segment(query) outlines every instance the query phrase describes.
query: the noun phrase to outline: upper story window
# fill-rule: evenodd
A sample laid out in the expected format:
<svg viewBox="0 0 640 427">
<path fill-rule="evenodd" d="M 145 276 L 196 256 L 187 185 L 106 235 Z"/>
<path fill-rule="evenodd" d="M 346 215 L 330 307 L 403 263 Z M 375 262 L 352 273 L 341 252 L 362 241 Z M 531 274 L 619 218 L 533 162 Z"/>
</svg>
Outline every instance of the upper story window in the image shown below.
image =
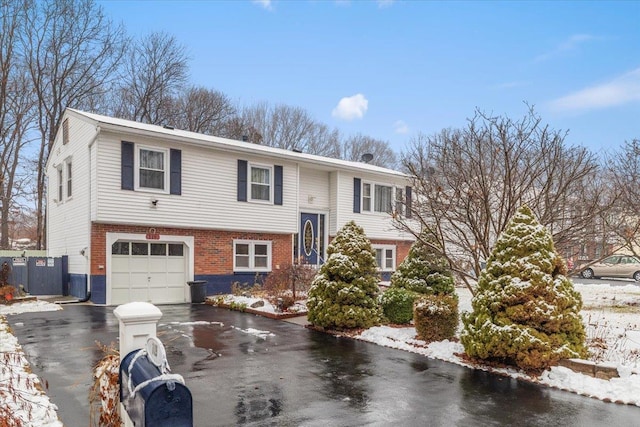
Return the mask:
<svg viewBox="0 0 640 427">
<path fill-rule="evenodd" d="M 396 249 L 395 245 L 373 245 L 375 252 L 375 256 L 377 265 L 379 270 L 384 271 L 395 271 L 395 255 Z"/>
<path fill-rule="evenodd" d="M 391 213 L 393 206 L 393 192 L 394 188 L 391 186 L 364 182 L 362 185 L 362 212 L 374 212 Z"/>
<path fill-rule="evenodd" d="M 392 211 L 393 187 L 381 185 L 375 184 L 375 199 L 374 210 L 377 212 L 384 212 L 388 213 Z"/>
<path fill-rule="evenodd" d="M 63 199 L 63 193 L 64 185 L 63 170 L 62 165 L 57 168 L 58 186 L 58 190 L 57 201 L 62 203 Z"/>
<path fill-rule="evenodd" d="M 234 271 L 271 271 L 271 241 L 266 241 L 234 240 Z"/>
<path fill-rule="evenodd" d="M 166 181 L 168 173 L 166 169 L 167 165 L 166 158 L 167 154 L 165 150 L 161 150 L 146 148 L 140 148 L 138 152 L 139 153 L 138 162 L 138 188 L 142 188 L 160 190 L 165 190 L 167 187 Z"/>
<path fill-rule="evenodd" d="M 405 212 L 405 200 L 403 188 L 399 187 L 395 187 L 395 197 L 396 203 L 395 210 L 397 214 L 403 216 Z"/>
<path fill-rule="evenodd" d="M 66 175 L 67 198 L 70 198 L 72 195 L 72 163 L 69 159 L 66 163 L 66 167 L 67 177 Z"/>
<path fill-rule="evenodd" d="M 264 201 L 269 202 L 271 201 L 272 185 L 272 171 L 270 167 L 254 165 L 250 165 L 250 199 L 253 201 Z"/>
<path fill-rule="evenodd" d="M 371 210 L 372 203 L 371 184 L 367 183 L 363 183 L 362 192 L 362 206 L 363 211 L 365 211 L 370 212 Z"/>
</svg>

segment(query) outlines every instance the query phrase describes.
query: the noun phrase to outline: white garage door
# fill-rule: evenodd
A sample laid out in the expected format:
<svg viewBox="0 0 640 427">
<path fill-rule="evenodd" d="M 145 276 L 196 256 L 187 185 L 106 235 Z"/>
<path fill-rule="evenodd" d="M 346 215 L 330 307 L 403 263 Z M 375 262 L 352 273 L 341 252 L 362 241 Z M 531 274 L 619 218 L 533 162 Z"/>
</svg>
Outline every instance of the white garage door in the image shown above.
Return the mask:
<svg viewBox="0 0 640 427">
<path fill-rule="evenodd" d="M 155 303 L 181 303 L 186 301 L 186 265 L 184 245 L 180 243 L 141 242 L 117 241 L 112 245 L 111 262 L 111 304 L 116 305 L 134 301 L 139 301 Z"/>
</svg>

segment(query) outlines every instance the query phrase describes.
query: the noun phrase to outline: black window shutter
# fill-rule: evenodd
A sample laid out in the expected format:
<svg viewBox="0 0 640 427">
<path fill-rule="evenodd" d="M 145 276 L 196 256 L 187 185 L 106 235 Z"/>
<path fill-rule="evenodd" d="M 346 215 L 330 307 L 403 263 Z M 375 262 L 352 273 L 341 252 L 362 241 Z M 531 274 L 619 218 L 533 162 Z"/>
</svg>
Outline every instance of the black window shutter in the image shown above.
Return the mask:
<svg viewBox="0 0 640 427">
<path fill-rule="evenodd" d="M 237 200 L 245 202 L 247 201 L 247 161 L 243 160 L 238 160 L 237 181 Z"/>
<path fill-rule="evenodd" d="M 134 190 L 134 144 L 130 142 L 121 141 L 121 188 L 124 190 Z"/>
<path fill-rule="evenodd" d="M 407 218 L 411 218 L 412 216 L 412 187 L 408 186 L 406 186 L 405 191 L 405 217 Z"/>
<path fill-rule="evenodd" d="M 274 165 L 274 205 L 283 205 L 283 166 Z"/>
<path fill-rule="evenodd" d="M 353 204 L 353 212 L 356 213 L 360 213 L 361 211 L 361 179 L 359 178 L 354 178 Z"/>
<path fill-rule="evenodd" d="M 170 149 L 170 194 L 181 195 L 181 150 L 175 149 Z"/>
</svg>

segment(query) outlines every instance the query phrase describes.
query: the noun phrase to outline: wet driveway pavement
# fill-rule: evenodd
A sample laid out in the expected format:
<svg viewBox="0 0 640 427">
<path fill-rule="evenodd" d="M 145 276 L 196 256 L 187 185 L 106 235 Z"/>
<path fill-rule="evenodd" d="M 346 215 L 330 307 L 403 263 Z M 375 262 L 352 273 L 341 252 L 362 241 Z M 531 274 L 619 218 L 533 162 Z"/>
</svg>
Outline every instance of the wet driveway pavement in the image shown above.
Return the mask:
<svg viewBox="0 0 640 427">
<path fill-rule="evenodd" d="M 163 315 L 158 326 L 158 335 L 164 344 L 172 371 L 183 376 L 193 395 L 194 423 L 198 427 L 243 425 L 260 426 L 486 426 L 497 425 L 540 426 L 610 426 L 636 425 L 640 416 L 640 408 L 608 403 L 430 359 L 411 353 L 320 333 L 290 323 L 203 305 L 159 305 Z M 118 323 L 111 307 L 84 305 L 65 305 L 63 311 L 32 313 L 8 316 L 8 320 L 28 357 L 34 372 L 48 383 L 48 396 L 59 408 L 59 414 L 66 427 L 86 426 L 90 423 L 88 395 L 92 382 L 92 368 L 103 355 L 94 342 L 108 344 L 118 339 Z"/>
</svg>

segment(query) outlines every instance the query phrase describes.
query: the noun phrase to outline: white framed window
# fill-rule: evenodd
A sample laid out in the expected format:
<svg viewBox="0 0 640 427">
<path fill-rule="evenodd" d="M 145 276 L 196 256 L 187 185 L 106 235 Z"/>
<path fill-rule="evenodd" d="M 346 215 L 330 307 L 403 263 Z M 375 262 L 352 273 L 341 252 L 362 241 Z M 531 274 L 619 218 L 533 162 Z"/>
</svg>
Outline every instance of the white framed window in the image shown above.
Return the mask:
<svg viewBox="0 0 640 427">
<path fill-rule="evenodd" d="M 136 162 L 137 169 L 136 180 L 136 186 L 140 189 L 147 189 L 164 191 L 166 192 L 168 188 L 168 179 L 169 175 L 168 170 L 168 150 L 145 147 L 138 147 Z"/>
<path fill-rule="evenodd" d="M 396 211 L 395 211 L 397 215 L 404 216 L 405 199 L 404 198 L 404 189 L 400 187 L 396 187 L 395 190 L 395 200 L 396 205 L 395 207 Z"/>
<path fill-rule="evenodd" d="M 394 187 L 389 185 L 378 184 L 366 182 L 362 182 L 362 212 L 368 212 L 391 213 L 394 206 Z"/>
<path fill-rule="evenodd" d="M 373 249 L 375 250 L 375 254 L 376 262 L 380 271 L 395 271 L 396 249 L 396 245 L 381 245 L 373 244 Z"/>
<path fill-rule="evenodd" d="M 64 173 L 62 165 L 59 165 L 57 169 L 58 186 L 57 197 L 57 202 L 63 202 L 64 177 L 63 175 Z"/>
<path fill-rule="evenodd" d="M 67 198 L 71 198 L 73 193 L 72 192 L 72 162 L 69 158 L 66 162 L 66 185 L 67 195 L 66 193 Z"/>
<path fill-rule="evenodd" d="M 233 240 L 234 250 L 234 271 L 271 271 L 271 265 L 272 241 L 237 240 Z"/>
<path fill-rule="evenodd" d="M 252 201 L 268 202 L 272 202 L 273 182 L 273 168 L 269 166 L 250 164 L 249 169 L 249 183 L 250 195 L 249 199 Z"/>
</svg>

